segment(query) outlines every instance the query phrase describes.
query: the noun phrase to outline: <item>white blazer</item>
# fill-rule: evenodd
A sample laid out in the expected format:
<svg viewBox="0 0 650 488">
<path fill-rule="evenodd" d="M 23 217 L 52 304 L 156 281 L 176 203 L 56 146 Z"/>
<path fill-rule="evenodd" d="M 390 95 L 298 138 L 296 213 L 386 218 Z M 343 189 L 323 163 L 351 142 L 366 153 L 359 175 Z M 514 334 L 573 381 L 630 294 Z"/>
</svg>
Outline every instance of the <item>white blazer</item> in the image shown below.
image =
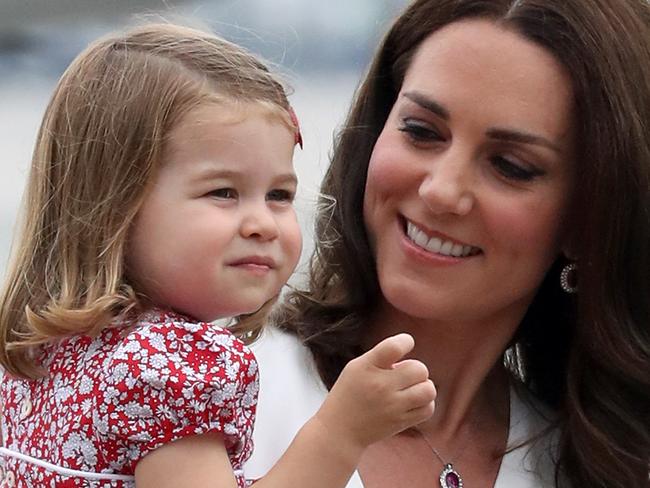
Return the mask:
<svg viewBox="0 0 650 488">
<path fill-rule="evenodd" d="M 293 335 L 269 327 L 252 347 L 260 366 L 260 393 L 254 432 L 254 453 L 244 467 L 246 478 L 255 479 L 262 477 L 276 462 L 288 446 L 299 429 L 317 410 L 328 393 L 317 373 L 311 354 Z M 554 461 L 556 436 L 553 432 L 534 444 L 515 449 L 503 457 L 494 488 L 554 488 Z M 547 415 L 525 396 L 525 392 L 513 387 L 510 396 L 510 427 L 507 446 L 515 445 L 538 433 L 548 425 Z M 346 488 L 365 488 L 359 476 L 356 472 L 350 480 Z"/>
</svg>

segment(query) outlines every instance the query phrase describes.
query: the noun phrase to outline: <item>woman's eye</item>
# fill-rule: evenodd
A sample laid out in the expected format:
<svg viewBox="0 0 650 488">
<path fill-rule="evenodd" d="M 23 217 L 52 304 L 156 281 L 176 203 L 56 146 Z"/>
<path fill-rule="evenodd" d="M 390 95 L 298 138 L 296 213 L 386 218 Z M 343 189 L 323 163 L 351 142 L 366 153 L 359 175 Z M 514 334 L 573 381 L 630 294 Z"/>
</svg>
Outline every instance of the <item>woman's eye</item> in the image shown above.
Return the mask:
<svg viewBox="0 0 650 488">
<path fill-rule="evenodd" d="M 403 118 L 401 124 L 398 128 L 399 131 L 406 133 L 408 137 L 417 142 L 423 142 L 440 141 L 444 139 L 437 130 L 429 124 L 410 118 Z"/>
<path fill-rule="evenodd" d="M 267 193 L 267 200 L 285 202 L 292 202 L 294 198 L 294 193 L 288 190 L 276 189 Z"/>
<path fill-rule="evenodd" d="M 529 168 L 524 167 L 519 163 L 514 162 L 500 156 L 492 157 L 492 163 L 493 165 L 501 175 L 508 179 L 523 182 L 531 181 L 535 178 L 544 174 L 543 171 L 533 167 Z"/>
<path fill-rule="evenodd" d="M 237 191 L 232 188 L 221 188 L 209 192 L 210 196 L 220 199 L 233 199 L 237 197 Z"/>
</svg>

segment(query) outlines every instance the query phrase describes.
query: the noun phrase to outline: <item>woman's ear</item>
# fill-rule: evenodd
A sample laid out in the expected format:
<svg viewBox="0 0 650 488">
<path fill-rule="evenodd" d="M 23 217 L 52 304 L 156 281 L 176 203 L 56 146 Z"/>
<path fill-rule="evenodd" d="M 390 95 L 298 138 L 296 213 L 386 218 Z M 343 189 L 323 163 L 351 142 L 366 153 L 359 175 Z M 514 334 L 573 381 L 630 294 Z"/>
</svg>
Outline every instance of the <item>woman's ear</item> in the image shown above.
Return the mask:
<svg viewBox="0 0 650 488">
<path fill-rule="evenodd" d="M 569 248 L 565 247 L 563 247 L 560 254 L 565 258 L 570 261 L 576 261 L 577 259 L 577 255 L 574 251 Z"/>
<path fill-rule="evenodd" d="M 560 255 L 570 261 L 576 261 L 579 255 L 573 236 L 565 235 L 562 241 L 560 248 Z"/>
</svg>

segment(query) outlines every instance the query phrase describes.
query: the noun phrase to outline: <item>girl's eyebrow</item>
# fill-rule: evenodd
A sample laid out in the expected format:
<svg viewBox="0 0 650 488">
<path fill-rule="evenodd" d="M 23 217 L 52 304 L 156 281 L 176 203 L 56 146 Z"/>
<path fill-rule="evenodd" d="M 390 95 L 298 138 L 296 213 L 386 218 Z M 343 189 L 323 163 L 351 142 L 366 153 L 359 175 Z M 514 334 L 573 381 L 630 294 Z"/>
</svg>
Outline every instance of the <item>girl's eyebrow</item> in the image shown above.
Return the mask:
<svg viewBox="0 0 650 488">
<path fill-rule="evenodd" d="M 230 169 L 208 168 L 200 171 L 195 175 L 194 180 L 197 181 L 224 179 L 236 179 L 248 176 L 243 172 Z M 288 183 L 296 185 L 298 184 L 297 176 L 292 172 L 280 174 L 274 177 L 274 181 L 278 183 Z"/>
<path fill-rule="evenodd" d="M 486 135 L 491 138 L 503 141 L 543 146 L 561 154 L 562 150 L 554 143 L 545 137 L 527 132 L 518 130 L 503 128 L 491 128 L 486 131 Z M 409 91 L 401 95 L 410 100 L 418 105 L 422 108 L 438 116 L 447 121 L 451 118 L 450 113 L 444 106 L 427 96 L 417 91 Z"/>
<path fill-rule="evenodd" d="M 298 180 L 296 175 L 294 174 L 296 173 L 285 173 L 287 174 L 282 174 L 277 176 L 275 179 L 278 183 L 287 183 L 291 184 L 296 185 L 298 184 Z"/>
<path fill-rule="evenodd" d="M 199 181 L 208 180 L 220 179 L 221 178 L 226 179 L 238 177 L 241 173 L 233 170 L 227 169 L 222 169 L 211 167 L 207 167 L 196 171 L 193 180 Z"/>
</svg>

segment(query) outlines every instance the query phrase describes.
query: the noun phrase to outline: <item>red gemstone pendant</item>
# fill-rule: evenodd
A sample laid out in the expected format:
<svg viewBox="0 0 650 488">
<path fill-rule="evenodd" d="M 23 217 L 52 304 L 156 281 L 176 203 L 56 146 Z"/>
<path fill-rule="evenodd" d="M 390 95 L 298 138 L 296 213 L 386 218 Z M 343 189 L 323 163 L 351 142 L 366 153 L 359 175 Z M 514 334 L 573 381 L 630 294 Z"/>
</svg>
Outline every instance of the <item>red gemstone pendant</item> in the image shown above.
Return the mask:
<svg viewBox="0 0 650 488">
<path fill-rule="evenodd" d="M 441 488 L 463 488 L 463 483 L 462 479 L 457 471 L 453 469 L 452 463 L 448 463 L 441 472 L 439 479 Z"/>
</svg>

